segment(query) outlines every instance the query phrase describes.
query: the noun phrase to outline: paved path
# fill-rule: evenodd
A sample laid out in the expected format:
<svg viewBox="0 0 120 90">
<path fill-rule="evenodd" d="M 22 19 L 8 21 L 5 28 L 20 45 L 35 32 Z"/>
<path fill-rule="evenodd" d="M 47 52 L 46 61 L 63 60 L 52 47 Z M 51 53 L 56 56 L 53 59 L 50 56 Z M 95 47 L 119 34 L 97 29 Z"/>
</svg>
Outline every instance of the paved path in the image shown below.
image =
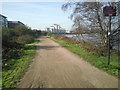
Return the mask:
<svg viewBox="0 0 120 90">
<path fill-rule="evenodd" d="M 29 68 L 28 70 L 21 80 L 21 82 L 16 86 L 19 88 L 117 88 L 118 86 L 118 80 L 114 77 L 92 66 L 87 62 L 83 60 L 78 56 L 72 53 L 63 47 L 51 40 L 45 37 L 43 37 L 39 39 L 41 39 L 41 43 L 37 44 L 36 56 Z"/>
</svg>

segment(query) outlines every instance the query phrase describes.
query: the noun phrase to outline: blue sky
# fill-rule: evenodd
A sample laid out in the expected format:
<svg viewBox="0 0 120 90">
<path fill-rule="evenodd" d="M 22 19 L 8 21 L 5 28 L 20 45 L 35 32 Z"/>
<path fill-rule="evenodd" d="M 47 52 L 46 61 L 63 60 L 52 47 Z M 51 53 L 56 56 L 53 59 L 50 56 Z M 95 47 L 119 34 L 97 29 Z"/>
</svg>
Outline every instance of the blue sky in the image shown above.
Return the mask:
<svg viewBox="0 0 120 90">
<path fill-rule="evenodd" d="M 62 11 L 61 8 L 62 4 L 66 3 L 64 2 L 3 2 L 2 5 L 2 12 L 0 12 L 1 13 L 6 16 L 7 16 L 8 20 L 19 21 L 23 22 L 25 24 L 34 29 L 43 29 L 52 25 L 53 24 L 58 24 L 62 27 L 68 30 L 71 29 L 72 24 L 73 24 L 71 20 L 67 17 L 69 17 L 69 14 Z"/>
</svg>

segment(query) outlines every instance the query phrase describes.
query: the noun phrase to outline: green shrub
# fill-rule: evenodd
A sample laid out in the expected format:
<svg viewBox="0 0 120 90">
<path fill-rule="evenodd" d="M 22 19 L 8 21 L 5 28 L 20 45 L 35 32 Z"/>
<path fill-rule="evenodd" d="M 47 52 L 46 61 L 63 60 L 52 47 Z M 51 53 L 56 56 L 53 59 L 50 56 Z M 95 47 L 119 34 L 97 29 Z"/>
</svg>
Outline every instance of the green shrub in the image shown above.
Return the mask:
<svg viewBox="0 0 120 90">
<path fill-rule="evenodd" d="M 30 35 L 21 35 L 23 36 L 19 36 L 16 40 L 16 42 L 22 44 L 26 44 L 30 43 L 34 41 L 34 37 Z"/>
<path fill-rule="evenodd" d="M 2 60 L 5 62 L 12 58 L 18 58 L 21 54 L 21 50 L 25 49 L 23 48 L 25 44 L 31 43 L 33 42 L 35 38 L 39 36 L 41 32 L 36 30 L 32 30 L 26 26 L 16 26 L 16 27 L 11 29 L 9 28 L 2 28 Z"/>
</svg>

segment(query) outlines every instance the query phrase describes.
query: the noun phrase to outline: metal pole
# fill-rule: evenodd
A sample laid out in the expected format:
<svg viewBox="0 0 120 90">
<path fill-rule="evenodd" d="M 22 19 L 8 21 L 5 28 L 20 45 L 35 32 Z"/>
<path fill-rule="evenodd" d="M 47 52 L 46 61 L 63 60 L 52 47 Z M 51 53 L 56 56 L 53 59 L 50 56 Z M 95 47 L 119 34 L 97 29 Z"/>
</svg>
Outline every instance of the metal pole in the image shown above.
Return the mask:
<svg viewBox="0 0 120 90">
<path fill-rule="evenodd" d="M 111 35 L 111 15 L 109 15 L 109 25 L 108 38 L 108 66 L 110 63 L 110 50 L 111 44 L 110 43 L 111 37 L 110 39 Z"/>
</svg>

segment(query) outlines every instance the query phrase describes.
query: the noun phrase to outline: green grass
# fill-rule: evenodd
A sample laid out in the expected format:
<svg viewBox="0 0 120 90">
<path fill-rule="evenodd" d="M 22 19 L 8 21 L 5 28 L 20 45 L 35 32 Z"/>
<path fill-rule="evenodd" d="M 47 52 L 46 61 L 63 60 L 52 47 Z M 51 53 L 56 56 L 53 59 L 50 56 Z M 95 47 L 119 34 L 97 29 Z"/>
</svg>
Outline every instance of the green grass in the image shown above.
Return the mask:
<svg viewBox="0 0 120 90">
<path fill-rule="evenodd" d="M 90 52 L 88 52 L 83 48 L 79 45 L 65 41 L 61 40 L 63 41 L 59 40 L 55 39 L 56 38 L 51 37 L 52 40 L 67 48 L 68 49 L 72 52 L 78 55 L 88 62 L 92 64 L 94 66 L 98 68 L 107 72 L 108 73 L 117 77 L 120 77 L 120 75 L 118 75 L 118 70 L 120 70 L 120 65 L 118 65 L 118 57 L 116 56 L 111 56 L 111 64 L 109 65 L 107 65 L 107 56 L 100 56 L 93 54 Z"/>
<path fill-rule="evenodd" d="M 39 42 L 38 38 L 36 41 L 35 39 L 35 42 L 30 44 L 26 44 L 25 47 L 25 48 L 22 52 L 22 56 L 20 58 L 16 59 L 12 59 L 7 62 L 6 63 L 5 69 L 2 71 L 2 86 L 3 90 L 5 88 L 15 88 L 16 87 L 16 83 L 19 82 L 20 78 L 24 75 L 25 71 L 29 66 L 29 65 L 34 57 L 35 55 L 35 44 Z"/>
</svg>

